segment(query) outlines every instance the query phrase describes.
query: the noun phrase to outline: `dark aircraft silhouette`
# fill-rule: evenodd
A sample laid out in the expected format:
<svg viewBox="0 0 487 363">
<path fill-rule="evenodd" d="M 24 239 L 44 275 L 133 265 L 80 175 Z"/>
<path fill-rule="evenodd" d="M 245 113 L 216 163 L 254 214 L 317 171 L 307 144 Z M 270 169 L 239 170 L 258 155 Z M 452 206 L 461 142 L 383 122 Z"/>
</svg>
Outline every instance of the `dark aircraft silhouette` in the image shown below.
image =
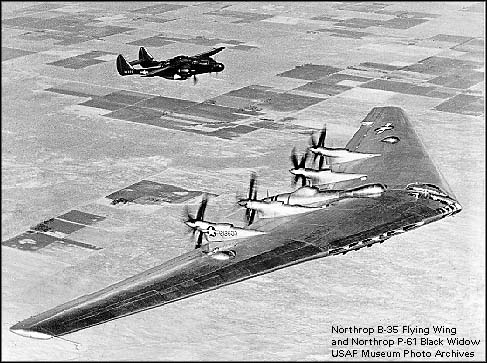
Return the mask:
<svg viewBox="0 0 487 363">
<path fill-rule="evenodd" d="M 226 47 L 221 47 L 192 56 L 181 55 L 164 61 L 156 61 L 152 55 L 143 47 L 140 47 L 138 60 L 128 62 L 120 53 L 116 61 L 118 73 L 123 76 L 127 75 L 138 74 L 145 77 L 150 77 L 159 76 L 167 79 L 184 80 L 193 77 L 195 84 L 197 80 L 195 75 L 205 73 L 220 72 L 224 70 L 224 65 L 211 58 L 211 57 Z M 133 65 L 139 65 L 143 68 L 134 68 Z"/>
</svg>

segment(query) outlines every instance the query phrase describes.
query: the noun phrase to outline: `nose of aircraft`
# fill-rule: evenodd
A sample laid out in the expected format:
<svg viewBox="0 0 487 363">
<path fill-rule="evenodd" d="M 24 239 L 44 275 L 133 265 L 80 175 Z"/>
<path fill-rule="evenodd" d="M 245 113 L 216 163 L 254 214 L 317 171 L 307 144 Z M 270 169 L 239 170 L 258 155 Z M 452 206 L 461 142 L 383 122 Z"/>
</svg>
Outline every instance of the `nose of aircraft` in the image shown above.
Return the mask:
<svg viewBox="0 0 487 363">
<path fill-rule="evenodd" d="M 291 169 L 289 170 L 291 174 L 296 175 L 296 169 Z"/>
<path fill-rule="evenodd" d="M 216 72 L 220 72 L 224 70 L 225 67 L 224 66 L 222 63 L 216 63 L 214 66 Z"/>
<path fill-rule="evenodd" d="M 195 223 L 190 221 L 186 221 L 185 224 L 191 228 L 196 228 L 196 224 Z"/>
</svg>

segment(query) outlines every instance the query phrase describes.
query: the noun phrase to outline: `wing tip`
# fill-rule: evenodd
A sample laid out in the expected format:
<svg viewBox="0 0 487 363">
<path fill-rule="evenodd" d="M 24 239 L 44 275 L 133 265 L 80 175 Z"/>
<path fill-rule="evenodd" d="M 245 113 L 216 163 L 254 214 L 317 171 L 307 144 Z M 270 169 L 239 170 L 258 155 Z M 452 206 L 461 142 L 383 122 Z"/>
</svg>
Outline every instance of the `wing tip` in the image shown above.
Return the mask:
<svg viewBox="0 0 487 363">
<path fill-rule="evenodd" d="M 420 172 L 417 174 L 412 174 L 410 178 L 403 178 L 399 180 L 397 186 L 405 186 L 411 182 L 422 182 L 435 184 L 448 194 L 452 198 L 457 199 L 447 181 L 431 158 L 427 153 L 427 149 L 416 129 L 415 124 L 411 122 L 409 116 L 403 108 L 396 106 L 376 106 L 371 109 L 361 123 L 361 127 L 347 145 L 346 149 L 350 151 L 356 151 L 358 147 L 362 142 L 367 133 L 375 134 L 369 129 L 374 129 L 381 126 L 387 126 L 389 122 L 394 125 L 396 130 L 401 127 L 409 133 L 412 138 L 417 139 L 417 148 L 420 148 L 423 158 L 410 159 L 408 166 L 412 172 Z M 414 164 L 414 162 L 419 163 L 426 162 L 426 166 L 422 167 Z M 374 152 L 372 150 L 365 150 L 365 152 Z M 390 136 L 394 136 L 393 132 Z M 419 179 L 415 180 L 415 176 Z"/>
<path fill-rule="evenodd" d="M 366 118 L 371 117 L 375 117 L 376 115 L 377 114 L 388 113 L 390 117 L 398 115 L 400 115 L 405 118 L 408 119 L 407 115 L 403 108 L 396 106 L 375 106 L 377 107 L 373 107 L 366 117 Z"/>
<path fill-rule="evenodd" d="M 22 322 L 13 326 L 9 329 L 12 333 L 25 337 L 42 340 L 52 339 L 53 335 L 37 331 L 23 326 Z"/>
</svg>

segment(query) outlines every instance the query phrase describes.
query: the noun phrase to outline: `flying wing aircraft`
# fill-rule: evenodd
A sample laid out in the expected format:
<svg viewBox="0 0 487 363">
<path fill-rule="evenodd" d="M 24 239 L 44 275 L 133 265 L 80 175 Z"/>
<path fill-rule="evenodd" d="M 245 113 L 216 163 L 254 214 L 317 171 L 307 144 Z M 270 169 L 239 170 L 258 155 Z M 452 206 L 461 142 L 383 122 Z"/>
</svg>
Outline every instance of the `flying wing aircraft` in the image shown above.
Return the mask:
<svg viewBox="0 0 487 363">
<path fill-rule="evenodd" d="M 198 80 L 195 75 L 205 73 L 220 72 L 224 70 L 224 65 L 211 58 L 211 57 L 226 47 L 221 47 L 192 56 L 181 55 L 164 61 L 156 61 L 153 57 L 144 47 L 140 47 L 139 52 L 139 59 L 129 62 L 120 54 L 117 58 L 116 62 L 118 73 L 122 76 L 136 74 L 146 77 L 152 77 L 157 76 L 169 79 L 185 80 L 193 76 L 194 83 Z M 134 68 L 133 65 L 139 65 L 143 68 Z"/>
<path fill-rule="evenodd" d="M 269 224 L 262 224 L 259 229 L 267 233 L 236 240 L 233 249 L 235 255 L 233 259 L 219 260 L 209 257 L 199 249 L 194 249 L 139 274 L 91 294 L 85 295 L 20 322 L 9 329 L 15 333 L 29 337 L 45 339 L 70 333 L 144 310 L 170 303 L 191 296 L 312 259 L 341 254 L 382 242 L 396 234 L 402 233 L 460 212 L 461 207 L 426 153 L 422 144 L 403 110 L 396 107 L 376 107 L 370 111 L 355 134 L 345 148 L 351 152 L 377 154 L 378 156 L 336 165 L 344 172 L 366 174 L 369 182 L 385 184 L 388 188 L 375 198 L 342 198 L 327 208 L 316 209 L 312 212 L 271 219 Z M 388 124 L 387 131 L 377 132 Z M 352 180 L 351 184 L 360 184 L 360 180 Z M 258 228 L 259 220 L 253 226 Z"/>
</svg>

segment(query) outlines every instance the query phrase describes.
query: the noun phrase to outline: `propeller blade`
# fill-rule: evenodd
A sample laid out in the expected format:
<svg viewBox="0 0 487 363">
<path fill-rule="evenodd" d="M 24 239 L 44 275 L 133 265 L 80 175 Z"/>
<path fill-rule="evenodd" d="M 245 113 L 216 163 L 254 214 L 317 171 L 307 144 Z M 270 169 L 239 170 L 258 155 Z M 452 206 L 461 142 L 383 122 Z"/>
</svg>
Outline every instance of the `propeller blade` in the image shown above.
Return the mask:
<svg viewBox="0 0 487 363">
<path fill-rule="evenodd" d="M 200 232 L 198 237 L 197 242 L 195 246 L 195 249 L 197 249 L 201 247 L 202 246 L 203 234 L 204 233 Z"/>
<path fill-rule="evenodd" d="M 249 192 L 248 199 L 251 200 L 255 200 L 252 198 L 255 198 L 254 195 L 256 196 L 256 181 L 257 177 L 255 172 L 252 172 L 251 175 L 250 179 Z"/>
<path fill-rule="evenodd" d="M 313 133 L 311 133 L 310 142 L 311 146 L 314 148 L 315 148 L 319 145 L 316 142 L 316 138 L 315 140 Z"/>
<path fill-rule="evenodd" d="M 193 75 L 193 85 L 196 85 L 198 81 L 197 77 L 195 76 L 197 75 Z"/>
<path fill-rule="evenodd" d="M 203 220 L 208 200 L 207 196 L 208 195 L 204 194 L 199 208 L 197 213 L 196 220 L 201 221 Z"/>
<path fill-rule="evenodd" d="M 190 234 L 194 235 L 194 228 L 190 227 L 186 225 L 184 226 L 186 226 L 186 230 L 185 234 L 189 235 Z"/>
<path fill-rule="evenodd" d="M 251 175 L 250 179 L 249 192 L 247 201 L 253 201 L 257 200 L 257 176 L 255 172 L 252 172 Z M 253 210 L 254 212 L 256 211 L 249 208 L 246 208 L 245 215 L 245 219 L 248 224 L 250 224 L 253 219 L 252 214 Z M 247 204 L 242 204 L 240 205 L 244 206 Z"/>
<path fill-rule="evenodd" d="M 325 124 L 321 132 L 318 143 L 318 146 L 323 147 L 324 147 L 324 145 L 326 137 L 326 126 Z"/>
<path fill-rule="evenodd" d="M 305 176 L 301 175 L 300 176 L 302 179 L 302 185 L 303 187 L 306 186 L 306 180 L 307 180 Z"/>
<path fill-rule="evenodd" d="M 317 170 L 321 170 L 322 169 L 325 157 L 323 155 L 319 155 L 321 156 L 319 162 L 319 169 Z"/>
<path fill-rule="evenodd" d="M 192 227 L 187 226 L 189 227 L 187 228 L 190 228 L 190 232 L 189 230 L 188 233 L 191 233 L 191 241 L 194 241 L 195 235 L 197 231 L 197 229 Z"/>
<path fill-rule="evenodd" d="M 194 222 L 195 220 L 194 216 L 190 213 L 189 207 L 186 205 L 185 205 L 183 214 L 182 215 L 182 219 L 186 227 L 188 228 L 187 233 L 191 233 L 191 231 L 194 237 L 195 230 L 194 228 L 187 225 L 186 222 Z"/>
<path fill-rule="evenodd" d="M 293 175 L 291 178 L 291 186 L 294 187 L 295 187 L 298 179 L 298 175 Z"/>
<path fill-rule="evenodd" d="M 256 210 L 251 210 L 250 217 L 248 224 L 249 225 L 251 225 L 253 222 L 255 218 L 256 212 Z"/>
<path fill-rule="evenodd" d="M 297 169 L 299 168 L 299 164 L 298 159 L 296 153 L 296 149 L 297 148 L 293 147 L 291 155 L 291 160 L 295 169 Z"/>
<path fill-rule="evenodd" d="M 186 205 L 185 204 L 183 217 L 186 218 L 187 221 L 194 221 L 195 218 L 194 217 L 190 212 L 189 207 Z"/>
<path fill-rule="evenodd" d="M 300 164 L 299 164 L 298 168 L 305 168 L 306 161 L 308 154 L 309 153 L 305 153 L 301 160 Z"/>
</svg>

